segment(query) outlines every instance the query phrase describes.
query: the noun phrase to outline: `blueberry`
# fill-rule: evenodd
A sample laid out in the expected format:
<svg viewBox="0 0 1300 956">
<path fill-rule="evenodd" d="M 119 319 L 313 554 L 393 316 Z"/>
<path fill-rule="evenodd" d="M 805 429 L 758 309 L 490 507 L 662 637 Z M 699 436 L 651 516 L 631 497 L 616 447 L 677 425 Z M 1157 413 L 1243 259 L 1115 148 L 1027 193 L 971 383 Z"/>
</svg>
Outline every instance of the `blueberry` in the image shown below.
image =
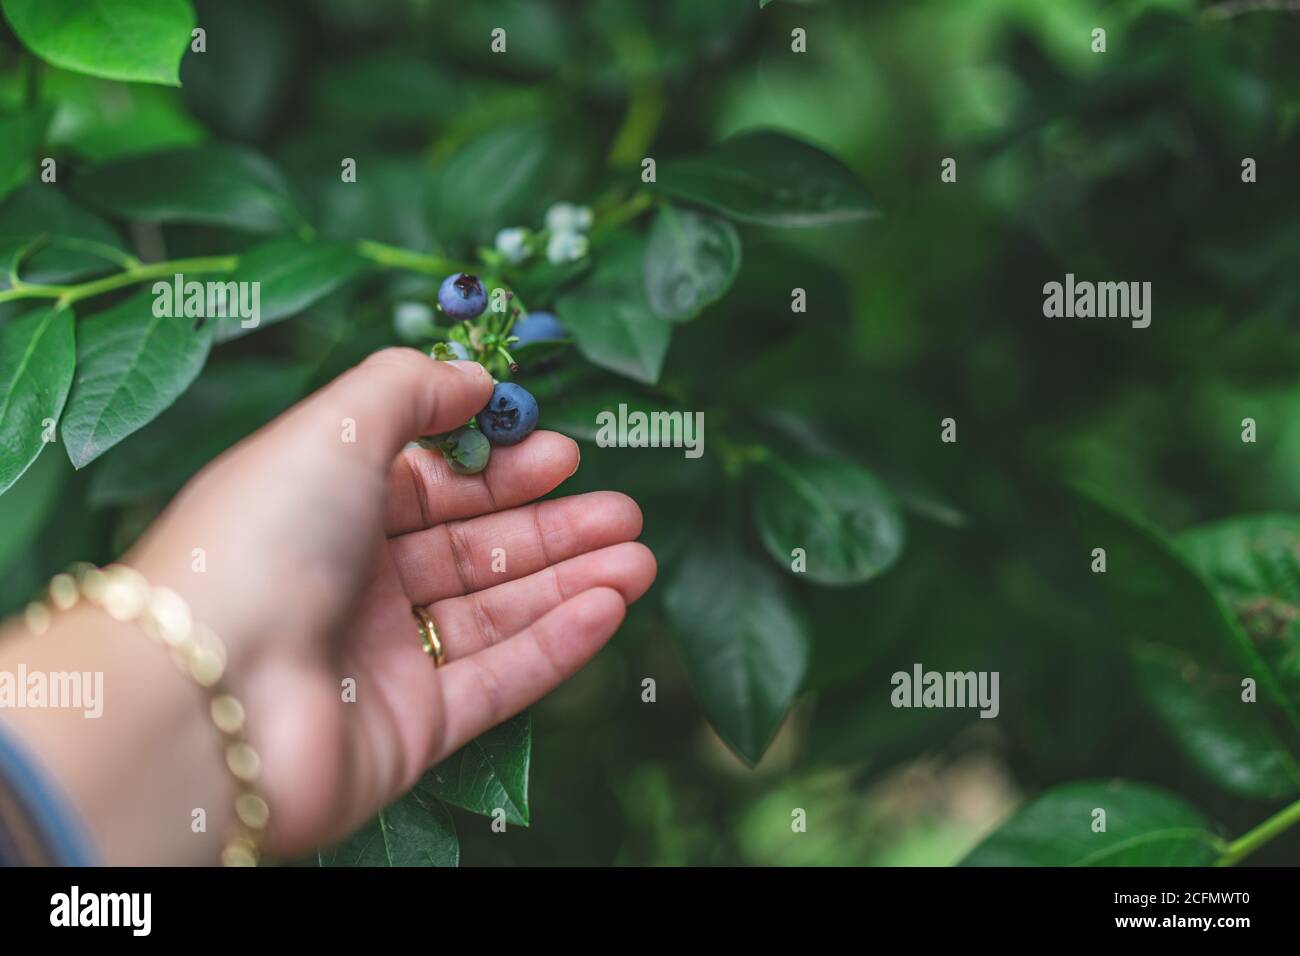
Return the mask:
<svg viewBox="0 0 1300 956">
<path fill-rule="evenodd" d="M 487 438 L 479 430 L 466 426 L 453 431 L 439 441 L 438 446 L 450 468 L 458 474 L 477 474 L 485 469 L 490 458 L 491 447 Z"/>
<path fill-rule="evenodd" d="M 481 281 L 475 276 L 462 273 L 457 273 L 446 278 L 440 286 L 438 294 L 438 302 L 445 314 L 454 319 L 472 319 L 480 315 L 486 308 L 487 296 Z"/>
<path fill-rule="evenodd" d="M 562 340 L 568 338 L 568 333 L 552 313 L 539 311 L 529 313 L 515 322 L 511 329 L 511 334 L 518 337 L 517 345 L 524 345 L 544 341 Z"/>
<path fill-rule="evenodd" d="M 513 382 L 505 382 L 496 384 L 488 404 L 476 417 L 477 426 L 493 445 L 514 445 L 526 438 L 537 426 L 539 409 L 536 399 L 525 389 Z"/>
</svg>

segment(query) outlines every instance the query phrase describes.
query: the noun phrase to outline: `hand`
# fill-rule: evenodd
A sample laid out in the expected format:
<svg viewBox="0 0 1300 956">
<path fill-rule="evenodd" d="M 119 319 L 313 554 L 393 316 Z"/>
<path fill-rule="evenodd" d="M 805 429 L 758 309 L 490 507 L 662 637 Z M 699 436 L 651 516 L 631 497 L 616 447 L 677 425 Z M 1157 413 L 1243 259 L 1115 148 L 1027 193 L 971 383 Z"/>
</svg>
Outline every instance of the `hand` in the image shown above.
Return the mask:
<svg viewBox="0 0 1300 956">
<path fill-rule="evenodd" d="M 575 473 L 580 459 L 576 443 L 555 433 L 536 432 L 518 446 L 494 448 L 488 469 L 475 477 L 453 474 L 436 451 L 404 447 L 414 436 L 454 430 L 484 406 L 493 388 L 489 374 L 475 362 L 435 362 L 413 349 L 393 349 L 377 353 L 231 450 L 196 476 L 125 559 L 153 584 L 176 589 L 228 646 L 230 688 L 245 704 L 250 741 L 263 757 L 262 790 L 273 811 L 266 852 L 290 857 L 345 836 L 472 738 L 530 705 L 584 665 L 620 626 L 627 606 L 650 586 L 657 568 L 649 550 L 634 541 L 641 529 L 641 514 L 632 499 L 609 491 L 529 504 Z M 445 664 L 437 669 L 423 651 L 411 607 L 419 604 L 432 614 L 445 649 Z M 135 857 L 122 831 L 135 824 L 91 820 L 110 856 Z M 216 753 L 192 745 L 184 765 L 210 779 L 204 760 L 222 772 Z M 132 660 L 161 651 L 140 638 Z M 355 704 L 343 701 L 343 680 L 355 680 Z M 95 787 L 81 770 L 74 791 Z M 165 746 L 165 741 L 142 740 L 139 747 Z"/>
</svg>

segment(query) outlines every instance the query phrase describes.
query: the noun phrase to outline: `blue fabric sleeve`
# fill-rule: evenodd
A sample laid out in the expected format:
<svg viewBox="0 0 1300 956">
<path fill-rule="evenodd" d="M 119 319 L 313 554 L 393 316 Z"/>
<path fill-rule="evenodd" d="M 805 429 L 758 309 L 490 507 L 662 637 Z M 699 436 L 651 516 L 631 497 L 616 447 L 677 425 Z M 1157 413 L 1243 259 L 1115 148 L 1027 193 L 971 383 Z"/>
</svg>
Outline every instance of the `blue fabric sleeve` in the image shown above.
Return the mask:
<svg viewBox="0 0 1300 956">
<path fill-rule="evenodd" d="M 90 866 L 98 863 L 91 839 L 79 817 L 36 759 L 0 724 L 0 865 Z"/>
</svg>

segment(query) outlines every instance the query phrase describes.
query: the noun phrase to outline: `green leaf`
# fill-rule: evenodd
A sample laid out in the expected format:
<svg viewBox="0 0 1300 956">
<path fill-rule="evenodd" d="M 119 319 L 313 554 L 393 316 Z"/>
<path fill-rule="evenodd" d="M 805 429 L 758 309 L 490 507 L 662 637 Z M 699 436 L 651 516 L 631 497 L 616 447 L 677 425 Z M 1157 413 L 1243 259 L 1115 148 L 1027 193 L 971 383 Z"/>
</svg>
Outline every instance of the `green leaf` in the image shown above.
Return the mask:
<svg viewBox="0 0 1300 956">
<path fill-rule="evenodd" d="M 11 488 L 0 497 L 0 569 L 6 568 L 17 556 L 26 550 L 41 530 L 58 500 L 59 493 L 70 470 L 65 457 L 55 452 L 37 456 L 33 464 Z"/>
<path fill-rule="evenodd" d="M 1130 648 L 1136 682 L 1143 696 L 1151 702 L 1194 765 L 1228 791 L 1259 799 L 1287 797 L 1300 792 L 1300 767 L 1284 739 L 1262 709 L 1266 705 L 1241 701 L 1242 686 L 1239 675 L 1210 669 L 1182 654 L 1158 644 L 1137 644 Z"/>
<path fill-rule="evenodd" d="M 1210 584 L 1224 605 L 1233 613 L 1287 701 L 1300 706 L 1300 515 L 1271 514 L 1233 518 L 1186 530 L 1173 539 L 1179 551 Z"/>
<path fill-rule="evenodd" d="M 430 174 L 422 162 L 414 159 L 385 157 L 369 159 L 363 157 L 358 159 L 360 174 L 356 182 L 343 182 L 336 170 L 324 176 L 303 177 L 313 182 L 314 212 L 322 238 L 342 240 L 368 239 L 418 249 L 436 246 L 431 219 L 425 209 L 431 189 Z"/>
<path fill-rule="evenodd" d="M 59 420 L 72 382 L 76 360 L 73 314 L 67 309 L 50 307 L 38 309 L 0 328 L 0 450 L 0 493 L 5 492 L 24 473 L 45 447 L 46 422 Z"/>
<path fill-rule="evenodd" d="M 377 818 L 337 846 L 318 851 L 318 862 L 321 867 L 455 867 L 459 865 L 460 851 L 454 822 L 448 809 L 422 787 L 418 787 L 380 812 Z"/>
<path fill-rule="evenodd" d="M 1160 532 L 1119 512 L 1089 492 L 1079 493 L 1076 502 L 1086 549 L 1104 548 L 1107 571 L 1101 575 L 1123 628 L 1122 642 L 1132 659 L 1140 688 L 1189 758 L 1220 785 L 1231 791 L 1255 797 L 1284 796 L 1300 789 L 1300 770 L 1283 734 L 1295 737 L 1294 706 L 1286 698 L 1275 674 L 1262 659 L 1232 615 L 1204 579 Z M 1257 679 L 1259 703 L 1243 703 L 1241 680 L 1246 677 Z M 1082 568 L 1090 558 L 1086 552 L 1080 559 Z"/>
<path fill-rule="evenodd" d="M 839 160 L 809 144 L 774 131 L 758 131 L 727 138 L 698 157 L 665 162 L 658 171 L 658 188 L 670 196 L 717 211 L 737 221 L 777 227 L 794 228 L 824 227 L 866 221 L 879 215 L 860 182 Z"/>
<path fill-rule="evenodd" d="M 93 506 L 121 504 L 151 495 L 172 493 L 202 467 L 294 403 L 307 391 L 305 370 L 279 361 L 248 357 L 235 362 L 211 362 L 189 389 L 153 422 L 104 454 L 93 471 L 89 496 Z"/>
<path fill-rule="evenodd" d="M 727 292 L 739 271 L 741 260 L 741 243 L 735 228 L 725 220 L 670 205 L 663 205 L 650 232 L 644 260 L 646 297 L 652 311 L 660 318 L 677 322 L 688 321 Z"/>
<path fill-rule="evenodd" d="M 126 251 L 115 231 L 98 217 L 72 202 L 56 186 L 32 184 L 19 189 L 0 208 L 0 290 L 9 287 L 8 274 L 17 253 L 37 240 L 42 240 L 21 264 L 20 275 L 26 281 L 37 284 L 60 284 L 117 269 L 107 254 L 126 255 Z"/>
<path fill-rule="evenodd" d="M 300 46 L 306 37 L 298 11 L 288 5 L 266 3 L 261 0 L 200 0 L 198 11 L 206 36 L 206 52 L 184 58 L 181 69 L 184 99 L 191 112 L 220 137 L 248 141 L 265 139 L 292 86 L 300 76 Z"/>
<path fill-rule="evenodd" d="M 750 765 L 757 763 L 785 717 L 801 685 L 811 655 L 808 629 L 779 575 L 732 547 L 701 538 L 694 542 L 665 589 L 665 609 L 672 627 L 674 641 L 709 721 L 723 739 Z"/>
<path fill-rule="evenodd" d="M 71 151 L 92 162 L 102 162 L 128 156 L 175 148 L 196 146 L 207 138 L 206 130 L 186 111 L 179 90 L 157 86 L 129 85 L 59 70 L 49 70 L 42 78 L 45 95 L 57 105 L 48 136 L 49 144 Z"/>
<path fill-rule="evenodd" d="M 648 384 L 657 383 L 672 334 L 672 326 L 656 317 L 646 301 L 642 273 L 644 242 L 636 237 L 624 234 L 601 251 L 601 257 L 591 275 L 582 285 L 559 300 L 556 309 L 573 336 L 580 352 L 591 362 L 625 377 Z"/>
<path fill-rule="evenodd" d="M 279 237 L 256 246 L 244 253 L 230 281 L 237 283 L 259 283 L 260 316 L 258 325 L 244 328 L 239 314 L 228 316 L 220 320 L 217 333 L 218 342 L 233 339 L 300 312 L 367 268 L 368 263 L 353 253 L 350 247 L 334 243 L 305 241 L 292 237 Z"/>
<path fill-rule="evenodd" d="M 566 133 L 540 120 L 493 128 L 465 143 L 439 166 L 434 174 L 431 207 L 439 236 L 488 242 L 499 228 L 537 219 L 548 198 L 562 194 L 580 172 L 579 155 L 570 143 L 565 142 Z"/>
<path fill-rule="evenodd" d="M 627 405 L 629 413 L 639 411 L 648 414 L 656 410 L 663 410 L 665 399 L 652 397 L 650 393 L 623 385 L 584 390 L 567 389 L 543 402 L 541 413 L 541 427 L 558 431 L 579 441 L 594 442 L 601 429 L 598 419 L 602 412 L 618 413 L 619 405 Z"/>
<path fill-rule="evenodd" d="M 3 0 L 3 9 L 16 34 L 29 49 L 48 62 L 62 68 L 114 80 L 179 85 L 179 62 L 188 48 L 196 19 L 189 0 Z"/>
<path fill-rule="evenodd" d="M 838 586 L 862 584 L 890 568 L 903 550 L 905 534 L 903 521 L 893 496 L 868 470 L 840 458 L 800 456 L 790 462 L 773 450 L 758 471 L 754 503 L 759 533 L 768 552 L 781 567 L 791 570 L 792 550 L 802 548 L 806 555 L 806 571 L 797 573 L 818 584 Z"/>
<path fill-rule="evenodd" d="M 127 158 L 91 168 L 77 177 L 73 190 L 88 203 L 123 217 L 156 221 L 210 224 L 253 232 L 276 232 L 299 228 L 304 222 L 285 179 L 276 167 L 262 155 L 237 146 L 210 146 L 170 150 Z"/>
<path fill-rule="evenodd" d="M 450 804 L 489 817 L 498 809 L 504 810 L 507 823 L 525 826 L 529 825 L 528 786 L 532 738 L 531 717 L 527 711 L 475 738 L 457 753 L 428 772 L 422 780 L 422 786 L 430 793 Z"/>
<path fill-rule="evenodd" d="M 521 345 L 516 344 L 510 347 L 510 354 L 520 366 L 521 370 L 536 369 L 567 351 L 572 343 L 572 339 L 539 340 Z"/>
<path fill-rule="evenodd" d="M 435 61 L 388 49 L 382 52 L 327 66 L 315 90 L 320 111 L 342 123 L 366 126 L 412 126 L 423 130 L 432 122 L 453 118 L 467 108 L 466 89 L 455 72 L 435 65 Z"/>
<path fill-rule="evenodd" d="M 211 322 L 196 331 L 191 320 L 154 315 L 155 295 L 146 289 L 107 311 L 81 322 L 77 359 L 77 372 L 61 432 L 74 466 L 81 468 L 159 415 L 180 396 L 201 371 L 212 342 Z"/>
<path fill-rule="evenodd" d="M 29 179 L 34 177 L 37 171 L 36 153 L 44 137 L 51 115 L 46 106 L 15 115 L 0 117 L 0 199 L 4 198 L 18 186 Z"/>
<path fill-rule="evenodd" d="M 1154 788 L 1130 782 L 1079 781 L 1055 787 L 1035 799 L 972 851 L 962 864 L 966 866 L 1202 866 L 1212 864 L 1225 847 L 1202 815 L 1175 796 Z M 1093 832 L 1097 809 L 1105 811 L 1105 832 Z"/>
</svg>

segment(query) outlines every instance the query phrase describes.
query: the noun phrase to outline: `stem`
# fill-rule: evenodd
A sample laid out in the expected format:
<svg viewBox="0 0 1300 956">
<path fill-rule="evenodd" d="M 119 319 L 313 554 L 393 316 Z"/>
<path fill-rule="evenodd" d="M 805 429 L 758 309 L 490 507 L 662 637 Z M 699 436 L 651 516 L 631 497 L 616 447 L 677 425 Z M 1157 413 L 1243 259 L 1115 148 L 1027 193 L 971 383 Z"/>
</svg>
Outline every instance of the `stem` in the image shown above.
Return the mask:
<svg viewBox="0 0 1300 956">
<path fill-rule="evenodd" d="M 638 191 L 620 204 L 598 215 L 597 220 L 590 233 L 590 238 L 593 243 L 600 237 L 636 218 L 653 205 L 655 201 L 654 195 L 647 191 Z"/>
<path fill-rule="evenodd" d="M 635 79 L 629 97 L 627 112 L 608 155 L 608 165 L 615 167 L 629 166 L 641 163 L 656 136 L 666 108 L 665 98 L 655 73 L 645 68 L 645 64 L 653 61 L 654 49 L 649 35 L 641 28 L 635 32 L 614 36 L 615 51 L 626 76 L 642 75 Z"/>
<path fill-rule="evenodd" d="M 191 273 L 232 272 L 238 265 L 238 256 L 211 256 L 144 264 L 115 275 L 89 282 L 67 287 L 59 299 L 59 305 L 64 306 L 120 288 L 141 282 L 187 272 Z"/>
<path fill-rule="evenodd" d="M 79 284 L 57 285 L 31 284 L 20 281 L 11 281 L 11 288 L 0 291 L 0 302 L 37 298 L 56 299 L 61 307 L 131 285 L 180 273 L 229 273 L 237 268 L 240 258 L 234 255 L 201 257 L 141 263 L 134 257 L 102 244 L 84 240 L 61 238 L 60 244 L 81 247 L 118 262 L 124 269 L 119 273 Z M 471 272 L 474 267 L 456 261 L 370 240 L 360 240 L 355 247 L 358 254 L 381 266 L 405 269 L 441 277 L 456 272 Z"/>
<path fill-rule="evenodd" d="M 474 267 L 454 260 L 418 252 L 372 240 L 362 240 L 357 243 L 356 250 L 358 254 L 382 266 L 405 269 L 441 277 L 458 272 L 473 273 Z"/>
<path fill-rule="evenodd" d="M 65 307 L 78 301 L 141 282 L 185 272 L 197 273 L 234 271 L 238 263 L 237 256 L 211 256 L 136 265 L 119 273 L 96 280 L 72 285 L 38 285 L 19 283 L 11 289 L 0 292 L 0 302 L 29 298 L 54 298 L 59 307 Z"/>
<path fill-rule="evenodd" d="M 1300 800 L 1297 800 L 1228 845 L 1223 854 L 1216 862 L 1215 866 L 1232 866 L 1300 821 Z"/>
</svg>

